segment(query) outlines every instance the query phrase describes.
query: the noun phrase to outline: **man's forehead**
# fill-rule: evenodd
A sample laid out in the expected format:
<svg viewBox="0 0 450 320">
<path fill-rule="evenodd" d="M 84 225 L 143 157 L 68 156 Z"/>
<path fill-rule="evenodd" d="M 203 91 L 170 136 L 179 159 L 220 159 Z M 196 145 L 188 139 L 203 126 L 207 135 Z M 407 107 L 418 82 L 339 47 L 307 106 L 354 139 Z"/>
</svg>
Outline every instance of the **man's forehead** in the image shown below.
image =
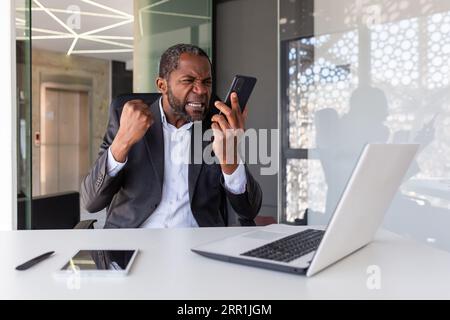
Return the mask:
<svg viewBox="0 0 450 320">
<path fill-rule="evenodd" d="M 178 66 L 178 68 L 173 71 L 178 71 L 178 73 L 189 74 L 194 76 L 198 76 L 205 77 L 210 76 L 211 71 L 211 67 L 209 61 L 206 57 L 187 53 L 184 53 L 180 55 Z"/>
</svg>

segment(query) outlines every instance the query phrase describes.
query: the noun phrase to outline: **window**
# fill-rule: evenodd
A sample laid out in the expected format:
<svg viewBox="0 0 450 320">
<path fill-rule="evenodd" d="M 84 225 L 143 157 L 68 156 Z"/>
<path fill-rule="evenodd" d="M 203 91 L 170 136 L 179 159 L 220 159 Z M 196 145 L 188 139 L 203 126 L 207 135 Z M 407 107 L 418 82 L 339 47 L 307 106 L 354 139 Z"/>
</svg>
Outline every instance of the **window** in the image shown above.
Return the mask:
<svg viewBox="0 0 450 320">
<path fill-rule="evenodd" d="M 421 148 L 385 218 L 384 227 L 445 249 L 450 250 L 450 237 L 442 226 L 450 224 L 450 158 L 450 89 L 450 3 L 441 1 L 423 1 L 417 7 L 406 1 L 400 5 L 395 1 L 341 1 L 317 0 L 307 6 L 302 2 L 280 0 L 281 78 L 282 135 L 283 219 L 293 223 L 308 208 L 308 223 L 313 224 L 327 224 L 364 145 L 371 142 L 392 143 L 421 143 Z"/>
</svg>

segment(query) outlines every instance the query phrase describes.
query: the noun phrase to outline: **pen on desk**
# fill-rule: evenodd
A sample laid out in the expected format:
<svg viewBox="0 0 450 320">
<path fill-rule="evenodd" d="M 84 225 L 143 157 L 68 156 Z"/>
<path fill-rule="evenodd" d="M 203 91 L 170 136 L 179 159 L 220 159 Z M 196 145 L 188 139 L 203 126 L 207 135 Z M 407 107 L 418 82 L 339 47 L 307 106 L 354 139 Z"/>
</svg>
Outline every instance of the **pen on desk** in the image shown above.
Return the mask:
<svg viewBox="0 0 450 320">
<path fill-rule="evenodd" d="M 16 267 L 16 270 L 23 271 L 21 270 L 26 270 L 38 263 L 46 259 L 52 255 L 53 255 L 54 251 L 50 251 L 31 259 L 20 265 Z"/>
</svg>

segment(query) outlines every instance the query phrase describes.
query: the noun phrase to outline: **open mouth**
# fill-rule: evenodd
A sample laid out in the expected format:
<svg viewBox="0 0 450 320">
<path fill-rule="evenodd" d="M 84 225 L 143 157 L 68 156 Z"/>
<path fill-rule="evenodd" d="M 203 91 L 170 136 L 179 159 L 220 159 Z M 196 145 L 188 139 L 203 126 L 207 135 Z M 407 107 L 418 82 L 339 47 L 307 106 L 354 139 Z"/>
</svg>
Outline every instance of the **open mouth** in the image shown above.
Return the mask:
<svg viewBox="0 0 450 320">
<path fill-rule="evenodd" d="M 204 108 L 205 108 L 205 104 L 200 102 L 187 102 L 185 106 L 195 112 L 203 112 Z"/>
</svg>

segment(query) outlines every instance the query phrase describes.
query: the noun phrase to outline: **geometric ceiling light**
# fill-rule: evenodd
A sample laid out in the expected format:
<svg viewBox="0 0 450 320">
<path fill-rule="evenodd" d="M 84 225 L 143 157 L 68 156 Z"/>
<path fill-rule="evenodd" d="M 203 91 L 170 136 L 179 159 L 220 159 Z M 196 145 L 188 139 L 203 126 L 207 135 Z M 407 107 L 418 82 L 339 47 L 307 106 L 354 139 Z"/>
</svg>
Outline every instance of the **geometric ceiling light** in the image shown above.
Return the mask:
<svg viewBox="0 0 450 320">
<path fill-rule="evenodd" d="M 133 45 L 129 43 L 135 38 L 131 35 L 129 36 L 109 35 L 101 34 L 106 31 L 135 22 L 134 21 L 134 16 L 125 12 L 91 0 L 71 0 L 71 5 L 67 9 L 46 7 L 42 2 L 46 0 L 31 0 L 36 5 L 31 8 L 31 12 L 45 12 L 51 19 L 62 27 L 66 31 L 51 30 L 47 28 L 32 27 L 32 40 L 71 39 L 70 45 L 63 49 L 67 55 L 75 54 L 118 53 L 122 53 L 133 52 Z M 109 23 L 99 28 L 79 33 L 61 20 L 56 14 L 63 14 L 84 16 L 89 17 L 97 17 L 113 19 L 115 23 Z M 173 16 L 204 20 L 212 20 L 209 16 L 196 15 L 163 11 L 154 11 L 156 7 L 168 2 L 172 0 L 160 0 L 139 9 L 138 16 L 141 36 L 144 32 L 142 22 L 143 14 L 152 14 Z M 86 49 L 80 48 L 80 40 L 84 40 L 99 43 L 111 45 L 113 48 L 103 49 Z M 102 10 L 101 12 L 94 12 L 78 9 L 74 12 L 71 8 L 76 1 L 84 3 Z M 26 29 L 25 20 L 16 17 L 16 27 L 19 29 Z M 26 12 L 27 8 L 18 8 L 15 10 Z M 26 40 L 26 37 L 16 37 L 20 40 Z"/>
<path fill-rule="evenodd" d="M 32 31 L 41 33 L 42 35 L 32 36 L 32 40 L 67 39 L 72 39 L 72 42 L 67 51 L 67 55 L 78 53 L 106 53 L 129 52 L 133 52 L 133 45 L 122 42 L 133 40 L 133 36 L 118 36 L 104 35 L 99 33 L 109 30 L 128 24 L 133 23 L 134 17 L 127 13 L 95 2 L 90 0 L 79 0 L 82 2 L 105 10 L 105 13 L 78 11 L 75 12 L 69 9 L 63 9 L 47 8 L 38 0 L 32 0 L 37 7 L 32 7 L 31 11 L 43 11 L 68 32 L 66 32 L 32 27 Z M 119 19 L 123 20 L 112 24 L 108 24 L 102 27 L 82 33 L 78 33 L 56 16 L 55 13 L 73 14 L 75 13 L 79 15 Z M 81 39 L 99 43 L 108 44 L 119 48 L 95 50 L 76 50 L 77 43 Z M 25 29 L 25 21 L 16 17 L 16 27 L 20 29 Z M 17 11 L 25 11 L 25 8 L 21 8 Z"/>
</svg>

